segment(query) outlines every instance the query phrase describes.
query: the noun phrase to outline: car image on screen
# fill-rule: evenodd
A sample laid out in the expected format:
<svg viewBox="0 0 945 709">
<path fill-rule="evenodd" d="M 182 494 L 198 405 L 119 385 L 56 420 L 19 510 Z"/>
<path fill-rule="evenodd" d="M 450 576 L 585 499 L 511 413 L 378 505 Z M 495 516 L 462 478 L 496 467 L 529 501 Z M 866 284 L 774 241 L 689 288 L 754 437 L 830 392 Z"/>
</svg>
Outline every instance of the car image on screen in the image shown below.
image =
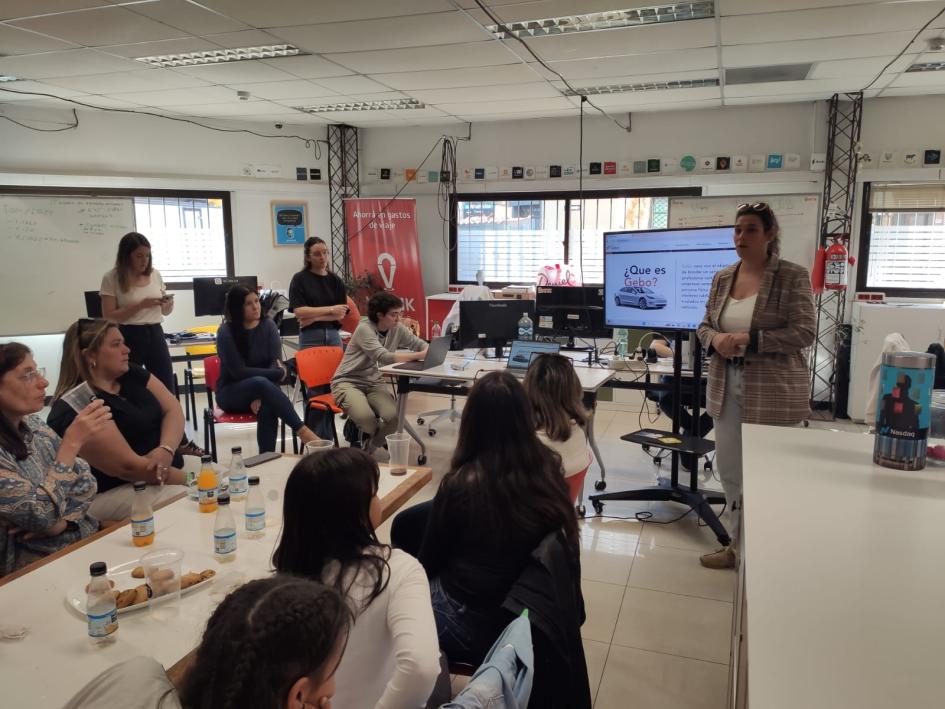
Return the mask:
<svg viewBox="0 0 945 709">
<path fill-rule="evenodd" d="M 667 300 L 653 292 L 650 288 L 644 287 L 625 286 L 615 293 L 614 299 L 617 306 L 624 306 L 637 307 L 641 309 L 660 308 L 664 308 L 667 304 Z"/>
</svg>

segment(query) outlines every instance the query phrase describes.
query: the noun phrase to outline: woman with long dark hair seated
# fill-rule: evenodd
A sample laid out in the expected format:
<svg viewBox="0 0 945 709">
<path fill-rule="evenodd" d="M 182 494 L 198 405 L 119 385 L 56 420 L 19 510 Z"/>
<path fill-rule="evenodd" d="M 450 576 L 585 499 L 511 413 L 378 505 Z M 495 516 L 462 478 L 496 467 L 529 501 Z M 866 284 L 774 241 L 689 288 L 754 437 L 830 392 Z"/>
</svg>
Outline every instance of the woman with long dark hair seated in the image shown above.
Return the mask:
<svg viewBox="0 0 945 709">
<path fill-rule="evenodd" d="M 455 453 L 431 505 L 425 502 L 398 515 L 391 535 L 395 545 L 410 552 L 422 534 L 419 558 L 428 573 L 440 645 L 450 661 L 478 665 L 510 617 L 501 608 L 508 593 L 528 563 L 532 552 L 551 532 L 562 531 L 575 556 L 579 553 L 577 519 L 562 472 L 561 458 L 537 438 L 529 401 L 521 383 L 508 372 L 492 372 L 480 378 L 470 391 L 463 411 Z"/>
<path fill-rule="evenodd" d="M 235 286 L 226 293 L 224 321 L 217 333 L 217 349 L 222 369 L 217 384 L 217 401 L 222 409 L 233 413 L 252 411 L 257 417 L 257 441 L 260 452 L 275 451 L 278 420 L 283 420 L 299 437 L 303 444 L 319 439 L 302 421 L 288 397 L 279 385 L 289 380 L 289 373 L 282 361 L 282 345 L 277 326 L 271 319 L 262 317 L 259 299 L 256 293 L 242 286 Z"/>
<path fill-rule="evenodd" d="M 282 534 L 273 556 L 275 570 L 315 579 L 335 588 L 344 595 L 356 616 L 344 656 L 336 676 L 336 702 L 339 707 L 389 709 L 417 709 L 427 702 L 440 669 L 438 644 L 427 577 L 418 561 L 402 551 L 394 550 L 378 541 L 374 528 L 380 524 L 379 469 L 372 457 L 358 449 L 338 448 L 304 457 L 294 467 L 285 487 Z M 313 514 L 312 501 L 326 501 Z"/>
</svg>

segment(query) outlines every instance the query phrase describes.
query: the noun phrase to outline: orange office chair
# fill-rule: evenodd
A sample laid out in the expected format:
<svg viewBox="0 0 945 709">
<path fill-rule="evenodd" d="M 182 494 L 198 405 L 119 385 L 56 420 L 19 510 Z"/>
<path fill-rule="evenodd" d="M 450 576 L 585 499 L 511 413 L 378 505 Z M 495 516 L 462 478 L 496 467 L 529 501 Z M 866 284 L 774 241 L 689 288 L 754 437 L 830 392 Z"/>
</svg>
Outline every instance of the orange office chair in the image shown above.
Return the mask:
<svg viewBox="0 0 945 709">
<path fill-rule="evenodd" d="M 204 411 L 205 434 L 204 439 L 204 450 L 209 450 L 214 462 L 218 462 L 215 432 L 215 424 L 256 423 L 258 420 L 255 414 L 248 412 L 227 413 L 214 404 L 213 396 L 220 374 L 221 368 L 219 356 L 212 356 L 203 360 L 208 406 Z M 281 452 L 285 454 L 285 422 L 281 420 Z M 293 445 L 293 453 L 298 453 L 298 441 L 294 431 L 292 435 Z"/>
<path fill-rule="evenodd" d="M 348 314 L 341 320 L 341 330 L 349 333 L 349 338 L 360 322 L 361 316 L 355 303 L 349 296 L 347 299 L 347 305 L 349 310 Z"/>
<path fill-rule="evenodd" d="M 295 358 L 299 379 L 304 383 L 307 390 L 329 385 L 333 376 L 343 357 L 343 351 L 340 347 L 328 346 L 315 346 L 298 351 Z M 325 412 L 331 415 L 333 439 L 336 447 L 340 446 L 334 422 L 334 416 L 344 412 L 336 403 L 332 394 L 328 393 L 312 395 L 307 401 L 307 408 L 318 411 Z"/>
</svg>

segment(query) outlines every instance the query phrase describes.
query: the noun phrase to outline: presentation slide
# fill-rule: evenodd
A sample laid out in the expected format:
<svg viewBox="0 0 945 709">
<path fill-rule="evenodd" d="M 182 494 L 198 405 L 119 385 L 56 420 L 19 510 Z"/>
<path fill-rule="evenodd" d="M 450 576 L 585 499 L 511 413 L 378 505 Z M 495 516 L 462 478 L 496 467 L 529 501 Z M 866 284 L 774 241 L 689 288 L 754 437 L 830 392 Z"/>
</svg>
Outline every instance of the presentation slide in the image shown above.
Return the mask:
<svg viewBox="0 0 945 709">
<path fill-rule="evenodd" d="M 707 228 L 605 233 L 604 238 L 605 320 L 607 327 L 695 330 L 704 316 L 706 301 L 714 273 L 738 260 L 734 247 L 732 227 L 711 227 Z"/>
</svg>

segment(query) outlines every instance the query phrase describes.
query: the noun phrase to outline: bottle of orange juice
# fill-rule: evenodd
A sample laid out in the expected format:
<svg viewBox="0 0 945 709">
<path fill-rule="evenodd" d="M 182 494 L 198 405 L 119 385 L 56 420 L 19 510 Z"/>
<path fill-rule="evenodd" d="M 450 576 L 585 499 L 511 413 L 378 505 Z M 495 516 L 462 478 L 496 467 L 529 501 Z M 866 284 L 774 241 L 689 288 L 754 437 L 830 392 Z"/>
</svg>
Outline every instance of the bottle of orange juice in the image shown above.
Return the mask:
<svg viewBox="0 0 945 709">
<path fill-rule="evenodd" d="M 207 513 L 216 511 L 218 507 L 217 499 L 218 487 L 218 482 L 217 475 L 212 464 L 212 459 L 210 455 L 206 455 L 202 457 L 202 466 L 197 478 L 198 498 L 199 508 L 201 512 Z"/>
<path fill-rule="evenodd" d="M 134 545 L 140 547 L 152 544 L 155 536 L 153 511 L 146 493 L 147 484 L 142 481 L 138 481 L 134 483 L 134 495 L 131 516 L 131 522 L 132 538 Z"/>
</svg>

